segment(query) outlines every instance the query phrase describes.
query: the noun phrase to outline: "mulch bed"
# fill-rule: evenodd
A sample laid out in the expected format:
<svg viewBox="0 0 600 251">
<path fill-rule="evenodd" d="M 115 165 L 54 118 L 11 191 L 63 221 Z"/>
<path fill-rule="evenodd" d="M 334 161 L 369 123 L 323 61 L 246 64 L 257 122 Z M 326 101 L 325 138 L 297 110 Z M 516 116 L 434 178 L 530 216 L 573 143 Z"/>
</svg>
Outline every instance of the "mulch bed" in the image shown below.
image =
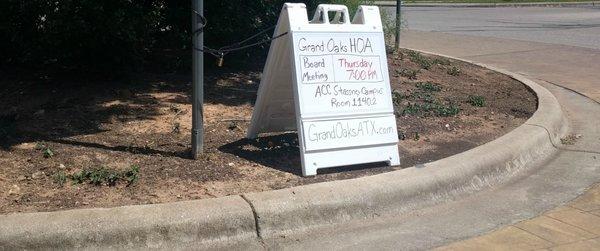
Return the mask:
<svg viewBox="0 0 600 251">
<path fill-rule="evenodd" d="M 456 154 L 490 141 L 521 125 L 536 109 L 536 97 L 529 89 L 507 76 L 470 64 L 403 50 L 399 53 L 389 55 L 389 67 L 400 138 L 401 166 L 360 165 L 323 170 L 315 177 L 301 177 L 298 141 L 295 133 L 267 135 L 254 140 L 245 139 L 260 78 L 260 71 L 221 70 L 209 73 L 206 90 L 204 154 L 196 161 L 189 157 L 191 121 L 191 85 L 189 76 L 146 74 L 126 84 L 118 81 L 99 82 L 2 80 L 0 98 L 0 213 L 26 212 L 156 203 L 208 198 L 283 188 L 324 181 L 353 178 L 396 170 Z"/>
</svg>

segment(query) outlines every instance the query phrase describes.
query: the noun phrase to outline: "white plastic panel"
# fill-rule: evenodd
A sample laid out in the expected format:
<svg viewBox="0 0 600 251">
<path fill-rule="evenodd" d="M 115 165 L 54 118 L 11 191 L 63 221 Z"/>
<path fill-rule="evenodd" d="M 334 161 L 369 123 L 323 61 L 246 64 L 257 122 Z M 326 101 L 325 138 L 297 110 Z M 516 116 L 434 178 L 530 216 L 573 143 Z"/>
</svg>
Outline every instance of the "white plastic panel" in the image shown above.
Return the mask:
<svg viewBox="0 0 600 251">
<path fill-rule="evenodd" d="M 305 152 L 328 149 L 336 149 L 383 144 L 396 144 L 398 140 L 396 121 L 394 115 L 379 117 L 369 117 L 363 118 L 324 120 L 303 120 L 302 127 L 304 138 Z"/>
<path fill-rule="evenodd" d="M 376 113 L 392 113 L 393 111 L 387 66 L 387 61 L 382 32 L 357 33 L 339 32 L 293 32 L 295 68 L 297 79 L 301 118 L 309 118 Z M 355 25 L 347 25 L 349 29 Z"/>
<path fill-rule="evenodd" d="M 288 35 L 272 42 L 259 89 L 258 96 L 248 134 L 251 139 L 260 133 L 285 131 L 297 128 L 301 153 L 303 175 L 315 175 L 317 169 L 338 166 L 376 162 L 385 162 L 392 166 L 400 163 L 397 144 L 398 138 L 395 118 L 393 111 L 384 39 L 378 7 L 372 6 L 361 6 L 350 23 L 347 7 L 340 5 L 319 5 L 314 18 L 309 22 L 305 5 L 286 3 L 282 10 L 274 36 L 288 31 Z"/>
</svg>

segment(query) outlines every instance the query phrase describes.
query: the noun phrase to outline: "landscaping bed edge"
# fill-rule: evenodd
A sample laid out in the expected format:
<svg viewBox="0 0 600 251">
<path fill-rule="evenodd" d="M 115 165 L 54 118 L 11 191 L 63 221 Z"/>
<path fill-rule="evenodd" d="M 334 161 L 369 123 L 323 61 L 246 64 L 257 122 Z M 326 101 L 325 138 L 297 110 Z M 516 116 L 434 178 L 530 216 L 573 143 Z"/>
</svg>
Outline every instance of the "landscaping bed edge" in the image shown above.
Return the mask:
<svg viewBox="0 0 600 251">
<path fill-rule="evenodd" d="M 419 166 L 415 166 L 397 171 L 349 180 L 341 180 L 245 195 L 256 210 L 262 238 L 275 238 L 297 231 L 302 231 L 315 227 L 345 222 L 351 220 L 366 219 L 392 213 L 397 214 L 450 200 L 462 194 L 475 192 L 505 182 L 527 170 L 541 166 L 539 164 L 552 157 L 558 150 L 556 146 L 560 140 L 569 130 L 568 124 L 557 100 L 548 90 L 521 75 L 497 68 L 462 59 L 424 51 L 420 52 L 449 58 L 481 66 L 507 75 L 521 82 L 534 92 L 538 99 L 538 108 L 532 117 L 523 124 L 507 134 L 483 145 L 455 155 Z"/>
<path fill-rule="evenodd" d="M 528 86 L 538 96 L 538 108 L 531 118 L 511 132 L 483 145 L 453 156 L 436 161 L 400 170 L 361 178 L 320 183 L 277 190 L 211 199 L 148 205 L 137 205 L 112 208 L 79 209 L 63 211 L 0 215 L 0 249 L 73 248 L 100 247 L 155 247 L 168 246 L 174 243 L 196 245 L 206 248 L 223 246 L 238 242 L 244 242 L 259 245 L 262 239 L 278 238 L 284 235 L 320 226 L 370 218 L 388 214 L 396 214 L 443 202 L 465 194 L 475 192 L 505 182 L 527 170 L 538 167 L 538 163 L 546 160 L 559 150 L 555 146 L 569 129 L 565 118 L 557 100 L 549 91 L 523 76 L 500 69 L 453 57 L 429 52 L 424 52 L 482 66 L 510 76 Z"/>
</svg>

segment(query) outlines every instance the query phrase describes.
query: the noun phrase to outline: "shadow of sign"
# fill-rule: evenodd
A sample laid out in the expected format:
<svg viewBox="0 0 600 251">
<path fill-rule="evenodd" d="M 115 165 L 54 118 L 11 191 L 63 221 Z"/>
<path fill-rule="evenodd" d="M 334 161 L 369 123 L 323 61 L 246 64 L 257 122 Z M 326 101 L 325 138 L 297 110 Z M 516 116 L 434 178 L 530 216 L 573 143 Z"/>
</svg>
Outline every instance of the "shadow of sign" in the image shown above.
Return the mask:
<svg viewBox="0 0 600 251">
<path fill-rule="evenodd" d="M 218 148 L 220 151 L 234 155 L 270 168 L 300 176 L 302 176 L 298 137 L 296 132 L 290 132 L 288 133 L 265 136 L 254 139 L 250 139 L 244 138 L 224 145 Z M 359 170 L 370 171 L 366 169 L 385 169 L 394 170 L 384 162 L 373 163 L 334 167 L 326 169 L 318 170 L 318 174 L 327 174 L 346 173 Z"/>
<path fill-rule="evenodd" d="M 278 170 L 301 176 L 300 161 L 300 155 L 298 145 L 298 138 L 296 133 L 286 133 L 282 134 L 261 137 L 254 139 L 250 139 L 244 138 L 224 145 L 218 148 L 221 152 L 229 153 L 253 162 Z"/>
</svg>

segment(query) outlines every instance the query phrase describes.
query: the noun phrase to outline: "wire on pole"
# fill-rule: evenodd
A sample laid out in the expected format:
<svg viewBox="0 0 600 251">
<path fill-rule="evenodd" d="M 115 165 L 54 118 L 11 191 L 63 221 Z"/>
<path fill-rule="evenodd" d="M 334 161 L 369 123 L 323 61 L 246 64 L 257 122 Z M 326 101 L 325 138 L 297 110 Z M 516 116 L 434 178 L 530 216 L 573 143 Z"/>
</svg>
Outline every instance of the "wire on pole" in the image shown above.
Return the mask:
<svg viewBox="0 0 600 251">
<path fill-rule="evenodd" d="M 267 32 L 276 28 L 276 24 L 247 38 L 235 43 L 221 47 L 218 49 L 214 49 L 204 45 L 201 47 L 194 45 L 194 50 L 208 53 L 216 57 L 222 61 L 223 57 L 227 54 L 231 52 L 241 50 L 260 45 L 268 43 L 274 40 L 284 36 L 288 34 L 288 32 L 281 33 L 270 38 L 264 39 L 254 43 L 246 44 L 246 43 Z M 202 14 L 195 10 L 192 10 L 196 16 L 199 21 L 198 26 L 193 30 L 194 37 L 201 36 L 204 32 L 204 28 L 207 26 L 208 22 L 206 18 Z"/>
<path fill-rule="evenodd" d="M 203 0 L 192 0 L 192 13 L 193 51 L 193 66 L 192 117 L 192 145 L 191 154 L 195 160 L 203 150 L 204 131 L 203 126 L 203 98 L 204 68 L 204 52 L 208 53 L 218 58 L 217 64 L 221 66 L 223 62 L 223 57 L 230 52 L 241 50 L 271 42 L 272 41 L 288 34 L 287 32 L 256 42 L 248 44 L 248 42 L 265 33 L 275 28 L 276 24 L 251 36 L 238 42 L 216 49 L 211 48 L 204 45 L 204 30 L 208 23 L 207 19 L 203 16 Z"/>
</svg>

